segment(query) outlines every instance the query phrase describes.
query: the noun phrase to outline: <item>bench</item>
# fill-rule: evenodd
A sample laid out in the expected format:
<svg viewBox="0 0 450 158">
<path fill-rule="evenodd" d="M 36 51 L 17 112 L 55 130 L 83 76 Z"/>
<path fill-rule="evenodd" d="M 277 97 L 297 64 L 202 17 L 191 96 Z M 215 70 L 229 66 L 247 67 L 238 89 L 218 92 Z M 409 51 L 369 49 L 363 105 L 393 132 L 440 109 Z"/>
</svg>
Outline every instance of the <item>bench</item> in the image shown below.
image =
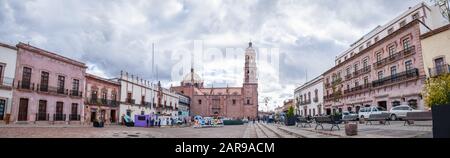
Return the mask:
<svg viewBox="0 0 450 158">
<path fill-rule="evenodd" d="M 409 125 L 414 124 L 414 121 L 428 121 L 432 120 L 432 112 L 409 112 L 405 115 L 407 116 L 403 119 L 405 120 L 404 127 L 407 123 Z"/>
<path fill-rule="evenodd" d="M 312 120 L 309 119 L 304 117 L 298 117 L 296 121 L 297 121 L 297 128 L 299 124 L 301 127 L 306 127 L 306 125 L 310 125 L 308 126 L 311 127 Z"/>
<path fill-rule="evenodd" d="M 347 123 L 351 121 L 357 121 L 358 117 L 358 115 L 345 115 L 347 116 L 343 116 L 342 121 L 345 123 Z"/>
<path fill-rule="evenodd" d="M 380 123 L 381 124 L 386 125 L 387 122 L 390 125 L 389 119 L 390 121 L 390 114 L 388 113 L 382 113 L 380 114 L 370 114 L 368 118 L 364 121 L 366 121 L 366 126 L 369 122 L 372 126 L 372 121 L 379 121 Z"/>
<path fill-rule="evenodd" d="M 321 116 L 313 118 L 315 119 L 316 125 L 315 130 L 317 130 L 317 127 L 320 126 L 321 126 L 322 129 L 324 129 L 322 124 L 330 124 L 332 125 L 330 130 L 332 131 L 334 127 L 337 127 L 339 131 L 340 130 L 339 125 L 340 124 L 342 123 L 342 119 L 339 119 L 328 116 Z"/>
</svg>

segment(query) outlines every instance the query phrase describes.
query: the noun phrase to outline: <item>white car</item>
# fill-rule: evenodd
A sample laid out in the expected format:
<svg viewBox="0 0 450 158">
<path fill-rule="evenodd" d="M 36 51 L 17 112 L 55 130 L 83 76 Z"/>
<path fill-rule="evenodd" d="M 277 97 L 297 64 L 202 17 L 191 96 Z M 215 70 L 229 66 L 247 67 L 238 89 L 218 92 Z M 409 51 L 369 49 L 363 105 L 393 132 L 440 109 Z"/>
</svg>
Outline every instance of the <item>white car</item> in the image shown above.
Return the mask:
<svg viewBox="0 0 450 158">
<path fill-rule="evenodd" d="M 355 116 L 353 117 L 358 118 L 358 114 L 352 111 L 348 112 L 350 111 L 346 111 L 342 112 L 342 118 L 344 119 L 345 116 Z"/>
<path fill-rule="evenodd" d="M 398 105 L 400 106 L 392 107 L 389 111 L 391 115 L 390 116 L 391 120 L 395 120 L 405 118 L 407 113 L 410 112 L 419 112 L 423 110 L 416 110 L 412 108 L 408 105 Z"/>
<path fill-rule="evenodd" d="M 358 118 L 362 119 L 367 118 L 370 116 L 368 115 L 374 114 L 389 113 L 382 107 L 365 107 L 360 109 L 358 114 Z"/>
</svg>

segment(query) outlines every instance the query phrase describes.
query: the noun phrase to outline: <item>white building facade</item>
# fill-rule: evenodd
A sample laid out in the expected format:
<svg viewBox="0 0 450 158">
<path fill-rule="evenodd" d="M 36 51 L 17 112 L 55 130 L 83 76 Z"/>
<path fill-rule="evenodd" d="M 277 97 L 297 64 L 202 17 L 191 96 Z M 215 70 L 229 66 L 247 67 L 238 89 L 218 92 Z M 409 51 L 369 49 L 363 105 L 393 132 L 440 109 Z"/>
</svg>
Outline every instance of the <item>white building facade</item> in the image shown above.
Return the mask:
<svg viewBox="0 0 450 158">
<path fill-rule="evenodd" d="M 295 89 L 294 95 L 295 97 L 296 106 L 297 110 L 296 113 L 301 116 L 313 116 L 322 115 L 324 114 L 323 103 L 323 76 L 320 76 L 306 83 Z"/>
<path fill-rule="evenodd" d="M 120 84 L 120 103 L 119 114 L 120 118 L 119 122 L 123 122 L 122 118 L 126 115 L 130 116 L 134 122 L 135 115 L 148 115 L 155 114 L 155 109 L 156 103 L 155 101 L 157 96 L 156 90 L 156 86 L 148 81 L 144 81 L 143 79 L 140 79 L 136 76 L 125 73 L 125 74 L 121 72 L 121 75 L 118 81 Z"/>
<path fill-rule="evenodd" d="M 0 43 L 0 121 L 4 121 L 5 120 L 7 116 L 11 114 L 12 100 L 12 88 L 14 80 L 16 64 L 17 56 L 17 49 L 16 47 Z"/>
</svg>

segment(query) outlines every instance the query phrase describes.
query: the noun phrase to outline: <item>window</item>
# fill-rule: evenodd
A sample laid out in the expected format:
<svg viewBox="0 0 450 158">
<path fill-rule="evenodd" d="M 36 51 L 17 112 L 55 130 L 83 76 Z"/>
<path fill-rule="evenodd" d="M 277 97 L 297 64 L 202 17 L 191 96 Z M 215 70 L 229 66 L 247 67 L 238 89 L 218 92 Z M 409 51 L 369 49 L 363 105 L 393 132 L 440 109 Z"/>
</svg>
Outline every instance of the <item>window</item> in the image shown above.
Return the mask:
<svg viewBox="0 0 450 158">
<path fill-rule="evenodd" d="M 0 65 L 0 84 L 3 84 L 2 80 L 3 76 L 2 78 L 3 72 L 3 65 Z"/>
<path fill-rule="evenodd" d="M 247 100 L 247 104 L 250 104 L 250 100 L 248 98 Z"/>
<path fill-rule="evenodd" d="M 406 21 L 404 20 L 400 22 L 400 27 L 404 27 L 406 25 Z"/>
<path fill-rule="evenodd" d="M 234 98 L 232 101 L 233 106 L 234 105 L 236 104 L 236 100 Z"/>
<path fill-rule="evenodd" d="M 371 45 L 371 41 L 369 41 L 368 43 L 367 41 L 366 47 L 370 47 Z"/>
<path fill-rule="evenodd" d="M 64 94 L 64 90 L 65 78 L 64 76 L 58 76 L 58 84 L 57 93 L 60 94 Z"/>
<path fill-rule="evenodd" d="M 347 85 L 347 90 L 350 90 L 350 85 Z"/>
<path fill-rule="evenodd" d="M 391 46 L 388 48 L 389 56 L 391 56 L 395 53 L 396 49 L 395 51 L 395 46 Z"/>
<path fill-rule="evenodd" d="M 383 77 L 383 71 L 379 71 L 378 74 L 378 79 L 382 79 Z"/>
<path fill-rule="evenodd" d="M 132 93 L 128 92 L 127 95 L 127 103 L 131 104 L 132 102 Z"/>
<path fill-rule="evenodd" d="M 393 75 L 397 74 L 397 66 L 393 66 L 389 69 L 391 69 L 391 75 Z"/>
<path fill-rule="evenodd" d="M 101 98 L 104 103 L 106 102 L 107 98 L 107 90 L 102 90 Z"/>
<path fill-rule="evenodd" d="M 360 46 L 359 49 L 360 53 L 364 48 L 363 46 Z"/>
<path fill-rule="evenodd" d="M 79 90 L 79 80 L 77 79 L 73 79 L 72 86 L 72 95 L 76 96 L 80 95 L 78 94 Z"/>
<path fill-rule="evenodd" d="M 350 57 L 352 57 L 354 53 L 352 51 L 350 54 Z"/>
<path fill-rule="evenodd" d="M 310 103 L 311 99 L 311 94 L 312 93 L 308 92 L 308 100 Z"/>
<path fill-rule="evenodd" d="M 379 41 L 379 37 L 378 36 L 374 38 L 375 43 Z"/>
<path fill-rule="evenodd" d="M 346 75 L 350 75 L 351 73 L 350 67 L 349 66 L 346 70 Z"/>
<path fill-rule="evenodd" d="M 364 77 L 364 85 L 368 85 L 369 83 L 368 76 Z"/>
<path fill-rule="evenodd" d="M 202 104 L 202 100 L 198 100 L 198 104 L 202 105 L 200 104 Z"/>
<path fill-rule="evenodd" d="M 78 104 L 76 103 L 72 103 L 71 112 L 72 115 L 77 115 L 78 113 Z"/>
<path fill-rule="evenodd" d="M 318 99 L 318 90 L 316 88 L 315 93 L 315 100 L 319 100 Z M 316 102 L 317 102 L 318 101 L 316 101 Z"/>
<path fill-rule="evenodd" d="M 414 20 L 419 19 L 419 13 L 416 13 L 412 15 L 412 19 Z"/>
<path fill-rule="evenodd" d="M 405 62 L 405 67 L 407 72 L 408 71 L 412 69 L 413 69 L 412 62 L 412 60 L 409 60 Z"/>
<path fill-rule="evenodd" d="M 380 52 L 379 51 L 376 55 L 376 57 L 377 61 L 381 61 L 382 57 L 382 53 Z"/>
<path fill-rule="evenodd" d="M 359 86 L 359 80 L 356 79 L 355 82 L 355 87 Z"/>
<path fill-rule="evenodd" d="M 40 91 L 47 92 L 48 90 L 49 77 L 49 73 L 47 72 L 41 72 L 41 80 Z"/>
<path fill-rule="evenodd" d="M 355 72 L 359 70 L 359 64 L 357 62 L 354 66 L 354 70 Z"/>
<path fill-rule="evenodd" d="M 390 28 L 389 30 L 388 28 L 388 34 L 392 34 L 394 32 L 394 28 Z"/>
<path fill-rule="evenodd" d="M 145 96 L 141 96 L 141 105 L 145 105 Z"/>
<path fill-rule="evenodd" d="M 23 69 L 22 82 L 22 88 L 25 89 L 30 89 L 31 79 L 31 77 L 32 69 L 28 67 L 24 67 Z"/>
<path fill-rule="evenodd" d="M 368 58 L 365 58 L 363 61 L 363 68 L 367 68 L 368 66 Z"/>
<path fill-rule="evenodd" d="M 63 102 L 57 102 L 56 105 L 56 109 L 54 119 L 56 121 L 62 121 L 64 120 L 63 115 Z"/>
<path fill-rule="evenodd" d="M 38 121 L 42 121 L 47 120 L 48 116 L 47 118 L 47 101 L 45 100 L 39 100 L 38 116 L 37 116 L 38 118 L 37 119 Z"/>
<path fill-rule="evenodd" d="M 407 38 L 403 40 L 403 46 L 404 50 L 406 50 L 410 48 L 410 40 L 411 39 Z"/>
</svg>

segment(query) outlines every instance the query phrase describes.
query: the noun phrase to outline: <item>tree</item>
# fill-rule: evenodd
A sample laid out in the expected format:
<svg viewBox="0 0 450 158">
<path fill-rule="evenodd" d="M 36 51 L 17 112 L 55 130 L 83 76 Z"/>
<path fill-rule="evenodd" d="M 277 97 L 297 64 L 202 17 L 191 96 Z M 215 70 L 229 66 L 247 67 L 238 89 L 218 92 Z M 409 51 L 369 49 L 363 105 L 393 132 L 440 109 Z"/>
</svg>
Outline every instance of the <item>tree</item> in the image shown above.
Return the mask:
<svg viewBox="0 0 450 158">
<path fill-rule="evenodd" d="M 294 117 L 294 107 L 292 106 L 290 106 L 286 115 L 288 119 L 289 118 Z"/>
<path fill-rule="evenodd" d="M 450 22 L 450 9 L 449 0 L 431 0 L 435 5 L 439 7 L 442 15 Z"/>
<path fill-rule="evenodd" d="M 442 75 L 436 78 L 431 78 L 427 79 L 424 90 L 425 102 L 428 107 L 439 105 L 450 104 L 450 74 L 445 74 L 447 75 Z"/>
</svg>

